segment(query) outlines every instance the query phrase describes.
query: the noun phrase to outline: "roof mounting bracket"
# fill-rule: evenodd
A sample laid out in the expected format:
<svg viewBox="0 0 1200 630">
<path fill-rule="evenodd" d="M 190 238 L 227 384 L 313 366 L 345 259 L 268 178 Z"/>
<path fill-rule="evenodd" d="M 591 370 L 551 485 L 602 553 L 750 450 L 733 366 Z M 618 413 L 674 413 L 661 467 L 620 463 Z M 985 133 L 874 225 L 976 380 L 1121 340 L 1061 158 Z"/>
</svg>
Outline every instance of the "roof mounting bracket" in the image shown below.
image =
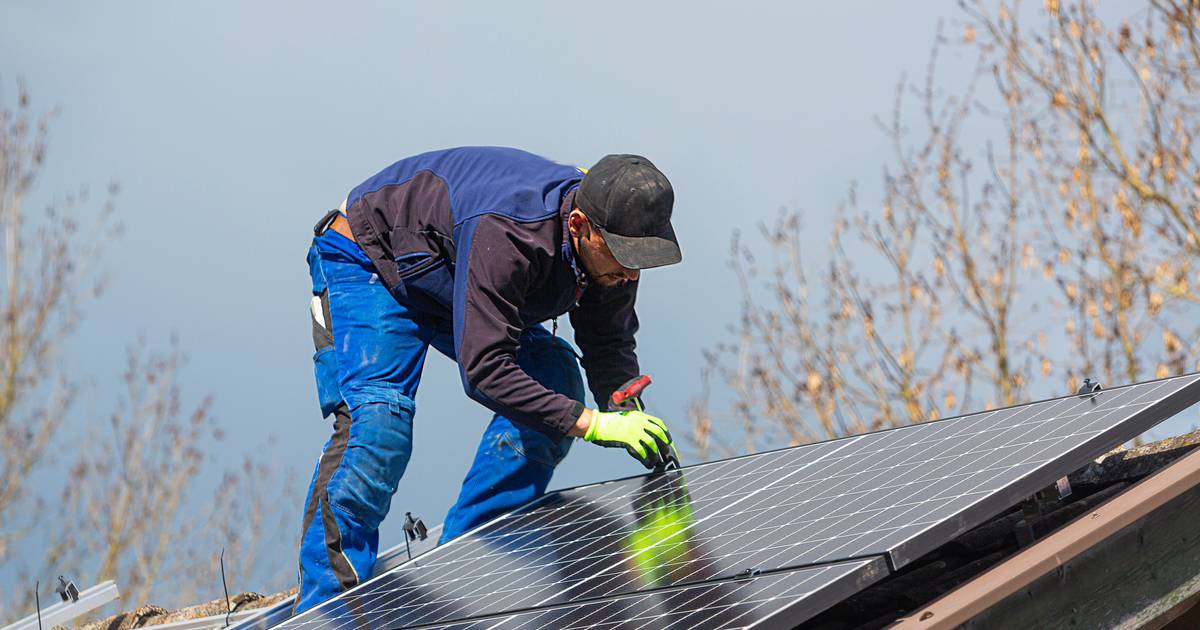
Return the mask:
<svg viewBox="0 0 1200 630">
<path fill-rule="evenodd" d="M 1055 486 L 1060 500 L 1065 499 L 1071 495 L 1073 491 L 1068 477 L 1064 476 L 1056 481 Z"/>
<path fill-rule="evenodd" d="M 1077 390 L 1076 394 L 1082 396 L 1093 396 L 1102 389 L 1101 383 L 1092 381 L 1090 378 L 1085 378 L 1082 385 Z"/>
<path fill-rule="evenodd" d="M 414 517 L 410 512 L 406 512 L 406 515 L 403 527 L 406 536 L 408 540 L 415 541 L 425 540 L 428 536 L 428 529 L 420 517 Z"/>
<path fill-rule="evenodd" d="M 410 512 L 406 512 L 403 528 L 405 536 L 405 549 L 409 560 L 412 559 L 411 549 L 409 545 L 410 541 L 422 541 L 428 538 L 428 529 L 420 517 L 414 517 Z"/>
<path fill-rule="evenodd" d="M 1056 481 L 1054 485 L 1044 488 L 1022 503 L 1022 510 L 1024 518 L 1017 522 L 1014 528 L 1019 547 L 1023 548 L 1032 544 L 1036 538 L 1032 526 L 1032 522 L 1040 518 L 1045 512 L 1045 508 L 1050 504 L 1064 500 L 1072 494 L 1072 490 L 1068 477 L 1062 477 Z M 1091 398 L 1094 403 L 1096 393 L 1102 390 L 1101 384 L 1085 377 L 1082 385 L 1076 390 L 1076 395 Z"/>
<path fill-rule="evenodd" d="M 65 580 L 63 576 L 59 575 L 57 579 L 59 584 L 56 588 L 55 591 L 60 597 L 63 602 L 77 602 L 79 599 L 79 591 L 77 587 L 73 582 Z"/>
</svg>

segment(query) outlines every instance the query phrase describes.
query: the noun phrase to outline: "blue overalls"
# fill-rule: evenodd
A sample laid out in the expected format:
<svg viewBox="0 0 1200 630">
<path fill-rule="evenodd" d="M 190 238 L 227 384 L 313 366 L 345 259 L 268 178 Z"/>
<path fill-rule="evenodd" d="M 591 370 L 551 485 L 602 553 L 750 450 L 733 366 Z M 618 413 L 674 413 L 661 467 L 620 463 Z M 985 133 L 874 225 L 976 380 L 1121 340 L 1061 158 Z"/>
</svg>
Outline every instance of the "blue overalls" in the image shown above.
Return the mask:
<svg viewBox="0 0 1200 630">
<path fill-rule="evenodd" d="M 330 229 L 315 237 L 307 256 L 312 280 L 316 382 L 323 415 L 334 414 L 334 431 L 317 464 L 306 498 L 299 562 L 300 589 L 294 611 L 301 612 L 369 578 L 378 552 L 378 527 L 389 510 L 391 498 L 411 456 L 415 394 L 429 345 L 454 360 L 455 356 L 451 323 L 406 306 L 382 285 L 373 264 L 357 244 Z M 456 502 L 446 517 L 440 542 L 446 541 L 543 494 L 555 468 L 569 450 L 573 438 L 552 436 L 495 415 L 486 429 Z M 517 358 L 519 366 L 540 384 L 575 400 L 584 401 L 584 384 L 572 346 L 537 325 L 523 331 Z"/>
</svg>

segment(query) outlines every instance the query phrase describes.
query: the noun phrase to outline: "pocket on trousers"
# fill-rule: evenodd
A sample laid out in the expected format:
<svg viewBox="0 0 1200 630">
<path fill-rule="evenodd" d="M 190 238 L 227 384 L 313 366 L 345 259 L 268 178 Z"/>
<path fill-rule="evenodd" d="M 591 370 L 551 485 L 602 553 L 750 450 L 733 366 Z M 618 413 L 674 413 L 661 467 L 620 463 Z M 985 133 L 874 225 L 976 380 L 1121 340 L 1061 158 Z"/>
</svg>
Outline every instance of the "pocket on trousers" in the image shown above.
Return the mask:
<svg viewBox="0 0 1200 630">
<path fill-rule="evenodd" d="M 309 267 L 312 286 L 312 295 L 319 295 L 327 289 L 327 283 L 322 269 L 319 251 L 314 240 L 314 244 L 310 246 L 307 256 L 307 262 Z"/>
<path fill-rule="evenodd" d="M 453 299 L 453 276 L 450 265 L 444 257 L 426 252 L 420 252 L 401 255 L 396 260 L 400 277 L 400 283 L 397 289 L 401 299 L 407 304 L 436 314 L 449 315 Z"/>
<path fill-rule="evenodd" d="M 324 418 L 332 414 L 340 403 L 342 398 L 339 388 L 339 383 L 336 359 L 333 346 L 328 346 L 316 352 L 313 358 L 319 405 Z"/>
</svg>

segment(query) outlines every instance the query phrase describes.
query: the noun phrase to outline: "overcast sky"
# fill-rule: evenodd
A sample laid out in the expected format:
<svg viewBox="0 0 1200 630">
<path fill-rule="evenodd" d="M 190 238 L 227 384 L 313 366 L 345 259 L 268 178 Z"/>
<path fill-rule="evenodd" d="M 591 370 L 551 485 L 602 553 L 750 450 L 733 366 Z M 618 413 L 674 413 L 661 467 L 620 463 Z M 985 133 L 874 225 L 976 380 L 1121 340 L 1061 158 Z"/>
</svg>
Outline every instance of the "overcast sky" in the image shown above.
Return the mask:
<svg viewBox="0 0 1200 630">
<path fill-rule="evenodd" d="M 888 114 L 898 77 L 923 73 L 939 17 L 956 33 L 959 15 L 951 2 L 540 2 L 464 3 L 162 2 L 59 3 L 25 0 L 0 4 L 0 97 L 11 107 L 17 78 L 24 78 L 37 108 L 60 107 L 35 205 L 85 184 L 98 191 L 113 179 L 123 188 L 116 205 L 126 233 L 98 263 L 113 279 L 110 290 L 91 309 L 64 358 L 94 380 L 83 402 L 101 419 L 110 406 L 125 348 L 140 335 L 161 349 L 174 332 L 187 356 L 185 395 L 192 401 L 211 393 L 220 423 L 231 437 L 230 462 L 250 450 L 294 471 L 296 529 L 301 496 L 329 427 L 315 407 L 305 254 L 314 221 L 359 182 L 399 157 L 435 148 L 467 144 L 511 145 L 585 167 L 612 151 L 645 154 L 667 174 L 676 188 L 676 227 L 684 252 L 684 264 L 645 274 L 639 298 L 641 363 L 655 380 L 647 400 L 668 423 L 684 424 L 688 400 L 698 390 L 702 347 L 720 339 L 737 316 L 737 293 L 725 260 L 731 231 L 771 218 L 782 206 L 806 209 L 809 248 L 824 252 L 829 217 L 853 178 L 872 191 L 888 150 L 871 117 Z M 392 506 L 439 523 L 452 500 L 490 414 L 465 398 L 452 364 L 432 352 L 417 402 L 414 458 Z M 641 467 L 622 452 L 578 444 L 554 480 L 557 487 L 633 474 Z M 384 525 L 384 546 L 400 542 L 400 517 Z M 275 448 L 260 448 L 273 434 Z"/>
</svg>

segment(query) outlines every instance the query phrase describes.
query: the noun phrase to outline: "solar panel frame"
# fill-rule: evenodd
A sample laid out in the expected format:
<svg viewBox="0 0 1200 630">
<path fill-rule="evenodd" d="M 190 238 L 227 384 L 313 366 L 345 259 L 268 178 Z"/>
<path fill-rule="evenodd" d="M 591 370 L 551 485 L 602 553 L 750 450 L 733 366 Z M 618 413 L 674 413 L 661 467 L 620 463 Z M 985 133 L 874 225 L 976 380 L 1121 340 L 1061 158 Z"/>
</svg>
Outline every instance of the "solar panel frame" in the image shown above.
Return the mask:
<svg viewBox="0 0 1200 630">
<path fill-rule="evenodd" d="M 548 504 L 570 493 L 585 504 L 589 496 L 597 491 L 622 492 L 634 480 L 658 479 L 663 484 L 674 474 L 705 478 L 706 471 L 723 470 L 722 466 L 744 461 L 752 473 L 743 485 L 750 486 L 778 472 L 768 466 L 773 462 L 801 459 L 813 453 L 825 453 L 785 474 L 790 478 L 816 465 L 842 459 L 853 462 L 859 447 L 886 443 L 897 436 L 929 436 L 949 432 L 943 439 L 964 436 L 968 440 L 980 440 L 984 447 L 987 441 L 979 436 L 989 431 L 1008 431 L 1013 427 L 1004 426 L 974 433 L 968 432 L 968 425 L 984 423 L 990 419 L 1027 415 L 1028 425 L 1040 425 L 1041 430 L 1050 429 L 1050 437 L 1064 438 L 1076 435 L 1062 419 L 1081 415 L 1071 411 L 1092 411 L 1099 405 L 1126 397 L 1129 404 L 1088 420 L 1085 425 L 1096 424 L 1125 407 L 1139 407 L 1131 418 L 1113 423 L 1032 469 L 943 518 L 880 548 L 857 548 L 838 557 L 821 558 L 817 561 L 766 568 L 770 570 L 826 565 L 849 558 L 879 554 L 885 556 L 892 569 L 899 568 L 1081 466 L 1110 448 L 1135 436 L 1200 399 L 1200 375 L 1193 374 L 1112 389 L 1085 396 L 1074 395 L 844 438 L 710 462 L 655 478 L 637 476 L 557 491 L 508 514 L 499 517 L 414 563 L 407 563 L 396 570 L 435 566 L 440 560 L 453 561 L 457 555 L 466 554 L 473 562 L 481 556 L 472 554 L 472 546 L 486 551 L 487 537 L 507 522 L 512 536 L 530 536 L 522 532 L 523 520 L 541 518 Z M 753 497 L 769 497 L 787 490 L 788 486 L 776 485 L 776 479 L 706 516 L 710 520 L 738 505 L 754 506 Z M 572 605 L 571 600 L 554 601 L 578 585 L 573 584 L 567 589 L 534 603 L 531 607 L 546 606 L 555 608 Z M 630 591 L 617 591 L 595 596 L 583 594 L 584 602 L 625 597 L 642 591 L 635 588 Z M 717 571 L 697 582 L 684 582 L 682 586 L 703 584 L 730 577 Z M 1171 390 L 1175 393 L 1150 402 L 1138 401 L 1160 390 Z M 535 570 L 517 563 L 514 571 L 523 572 Z M 1054 436 L 1060 426 L 1065 432 L 1062 436 Z M 606 574 L 596 571 L 589 580 Z M 494 611 L 486 613 L 492 617 L 502 614 Z M 619 563 L 621 554 L 611 554 Z M 856 473 L 846 479 L 858 480 Z"/>
</svg>

